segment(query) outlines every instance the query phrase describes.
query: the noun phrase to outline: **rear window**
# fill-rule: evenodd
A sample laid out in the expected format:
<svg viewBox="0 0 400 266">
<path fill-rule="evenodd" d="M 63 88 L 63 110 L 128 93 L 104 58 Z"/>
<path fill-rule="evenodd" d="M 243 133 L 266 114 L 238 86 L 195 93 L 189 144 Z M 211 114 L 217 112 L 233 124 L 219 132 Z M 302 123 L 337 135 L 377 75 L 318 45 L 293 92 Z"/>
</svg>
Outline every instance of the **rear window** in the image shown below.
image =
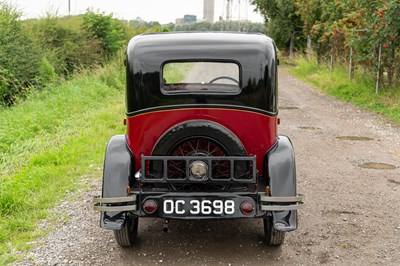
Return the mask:
<svg viewBox="0 0 400 266">
<path fill-rule="evenodd" d="M 238 64 L 231 62 L 171 62 L 163 65 L 162 78 L 162 91 L 166 94 L 238 94 L 240 91 L 240 69 Z"/>
</svg>

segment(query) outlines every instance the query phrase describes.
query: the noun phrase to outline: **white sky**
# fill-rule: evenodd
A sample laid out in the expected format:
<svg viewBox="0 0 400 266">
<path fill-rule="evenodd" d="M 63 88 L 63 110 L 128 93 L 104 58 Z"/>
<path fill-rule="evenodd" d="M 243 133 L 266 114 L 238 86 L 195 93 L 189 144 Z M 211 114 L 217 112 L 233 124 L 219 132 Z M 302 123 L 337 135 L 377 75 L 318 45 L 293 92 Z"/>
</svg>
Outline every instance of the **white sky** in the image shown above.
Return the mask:
<svg viewBox="0 0 400 266">
<path fill-rule="evenodd" d="M 72 15 L 84 13 L 89 7 L 96 11 L 104 12 L 107 14 L 113 13 L 115 18 L 121 18 L 129 20 L 139 17 L 146 21 L 159 21 L 162 25 L 171 22 L 175 23 L 175 18 L 181 18 L 186 14 L 196 15 L 198 20 L 203 18 L 203 0 L 7 0 L 15 5 L 19 11 L 23 13 L 23 18 L 35 18 L 44 16 L 48 12 L 53 14 L 64 15 L 68 15 L 68 2 L 70 1 Z M 245 18 L 247 12 L 247 18 L 254 22 L 263 22 L 262 17 L 253 11 L 255 7 L 249 5 L 246 12 L 246 8 L 240 9 L 240 17 Z M 224 4 L 225 0 L 215 0 L 215 20 L 218 20 L 219 16 L 223 16 Z M 239 9 L 237 3 L 232 12 L 234 17 L 239 17 Z M 243 4 L 246 0 L 234 0 Z"/>
</svg>

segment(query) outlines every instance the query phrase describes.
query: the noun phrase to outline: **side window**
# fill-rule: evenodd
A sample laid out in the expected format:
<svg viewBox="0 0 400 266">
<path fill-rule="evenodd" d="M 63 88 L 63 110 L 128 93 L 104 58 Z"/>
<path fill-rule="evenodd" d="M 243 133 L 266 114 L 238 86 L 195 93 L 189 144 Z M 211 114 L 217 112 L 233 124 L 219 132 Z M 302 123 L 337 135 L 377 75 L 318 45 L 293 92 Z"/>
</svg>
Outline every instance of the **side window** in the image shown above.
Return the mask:
<svg viewBox="0 0 400 266">
<path fill-rule="evenodd" d="M 238 64 L 231 62 L 171 62 L 163 65 L 161 90 L 165 94 L 236 94 L 240 93 L 240 68 Z"/>
</svg>

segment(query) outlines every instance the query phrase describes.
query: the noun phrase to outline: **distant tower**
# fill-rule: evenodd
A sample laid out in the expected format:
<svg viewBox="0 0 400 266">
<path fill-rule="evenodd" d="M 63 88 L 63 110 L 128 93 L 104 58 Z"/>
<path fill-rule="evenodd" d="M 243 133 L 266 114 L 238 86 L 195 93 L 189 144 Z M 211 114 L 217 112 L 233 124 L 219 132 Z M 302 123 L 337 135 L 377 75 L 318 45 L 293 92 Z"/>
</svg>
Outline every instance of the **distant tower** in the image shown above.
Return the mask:
<svg viewBox="0 0 400 266">
<path fill-rule="evenodd" d="M 224 0 L 224 8 L 223 12 L 226 13 L 222 16 L 228 21 L 247 21 L 248 19 L 248 15 L 249 1 L 247 0 Z"/>
<path fill-rule="evenodd" d="M 213 23 L 214 21 L 214 0 L 204 0 L 203 15 L 203 19 L 207 20 L 208 22 Z"/>
<path fill-rule="evenodd" d="M 224 0 L 224 6 L 223 11 L 224 13 L 222 17 L 225 17 L 226 21 L 231 22 L 237 23 L 237 30 L 240 31 L 248 31 L 249 25 L 248 16 L 249 0 Z M 229 31 L 231 29 L 229 28 L 231 24 L 230 23 L 227 30 Z"/>
</svg>

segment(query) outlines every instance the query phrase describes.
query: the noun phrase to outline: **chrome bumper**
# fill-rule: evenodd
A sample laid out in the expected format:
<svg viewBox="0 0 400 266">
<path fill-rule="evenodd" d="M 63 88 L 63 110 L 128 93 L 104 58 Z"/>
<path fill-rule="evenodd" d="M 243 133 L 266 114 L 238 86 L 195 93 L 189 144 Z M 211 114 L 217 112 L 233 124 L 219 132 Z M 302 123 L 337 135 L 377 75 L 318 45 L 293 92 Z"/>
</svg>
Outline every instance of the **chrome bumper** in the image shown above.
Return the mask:
<svg viewBox="0 0 400 266">
<path fill-rule="evenodd" d="M 136 211 L 137 207 L 136 206 L 136 199 L 137 199 L 136 195 L 134 195 L 127 197 L 105 198 L 103 198 L 99 197 L 101 196 L 96 197 L 93 199 L 94 209 L 96 211 L 105 212 L 109 212 L 116 211 L 114 212 L 132 211 Z"/>
<path fill-rule="evenodd" d="M 261 208 L 262 210 L 267 211 L 286 211 L 297 210 L 302 207 L 304 206 L 304 195 L 300 194 L 296 195 L 298 196 L 288 197 L 274 197 L 262 195 L 260 196 Z"/>
<path fill-rule="evenodd" d="M 137 211 L 136 201 L 137 197 L 135 194 L 131 196 L 127 197 L 105 198 L 101 198 L 100 196 L 93 198 L 94 210 L 97 211 L 103 212 L 110 211 L 120 212 L 125 211 Z M 261 206 L 261 210 L 268 211 L 282 211 L 297 210 L 304 206 L 304 195 L 300 194 L 293 197 L 274 197 L 262 195 L 260 197 Z"/>
</svg>

